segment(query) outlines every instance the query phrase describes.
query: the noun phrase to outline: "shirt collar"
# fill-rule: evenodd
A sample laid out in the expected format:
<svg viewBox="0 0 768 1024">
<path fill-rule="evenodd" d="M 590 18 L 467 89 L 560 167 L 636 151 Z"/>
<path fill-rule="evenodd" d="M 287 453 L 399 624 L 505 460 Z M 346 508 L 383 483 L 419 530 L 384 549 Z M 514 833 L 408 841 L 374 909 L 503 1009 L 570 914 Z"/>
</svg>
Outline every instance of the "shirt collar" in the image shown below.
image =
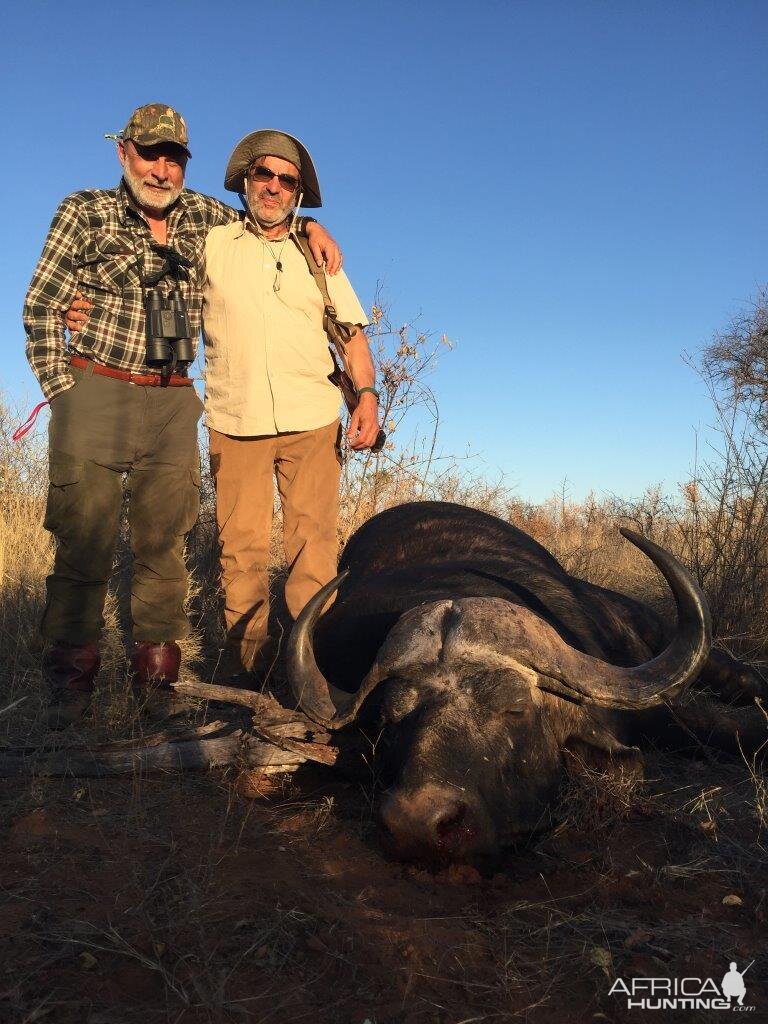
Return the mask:
<svg viewBox="0 0 768 1024">
<path fill-rule="evenodd" d="M 243 236 L 246 231 L 265 241 L 272 241 L 276 242 L 281 241 L 285 236 L 272 240 L 267 240 L 260 225 L 256 222 L 246 213 L 245 217 L 235 223 L 234 237 L 239 238 Z M 291 226 L 287 235 L 295 235 L 295 222 L 296 218 L 294 217 L 291 222 Z"/>
</svg>

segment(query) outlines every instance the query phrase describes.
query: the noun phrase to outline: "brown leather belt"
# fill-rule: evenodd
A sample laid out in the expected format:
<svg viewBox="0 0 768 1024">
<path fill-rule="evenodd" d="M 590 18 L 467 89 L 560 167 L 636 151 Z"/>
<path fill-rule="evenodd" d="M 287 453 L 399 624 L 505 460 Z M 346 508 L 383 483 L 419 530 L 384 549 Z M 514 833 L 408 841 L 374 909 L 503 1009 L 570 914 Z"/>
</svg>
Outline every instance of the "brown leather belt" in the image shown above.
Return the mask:
<svg viewBox="0 0 768 1024">
<path fill-rule="evenodd" d="M 94 374 L 121 380 L 144 386 L 161 386 L 162 379 L 160 374 L 141 374 L 105 366 L 78 355 L 71 355 L 69 361 L 70 365 L 82 369 L 87 369 L 91 367 Z M 186 376 L 172 375 L 168 378 L 167 385 L 175 387 L 193 385 L 193 380 Z"/>
</svg>

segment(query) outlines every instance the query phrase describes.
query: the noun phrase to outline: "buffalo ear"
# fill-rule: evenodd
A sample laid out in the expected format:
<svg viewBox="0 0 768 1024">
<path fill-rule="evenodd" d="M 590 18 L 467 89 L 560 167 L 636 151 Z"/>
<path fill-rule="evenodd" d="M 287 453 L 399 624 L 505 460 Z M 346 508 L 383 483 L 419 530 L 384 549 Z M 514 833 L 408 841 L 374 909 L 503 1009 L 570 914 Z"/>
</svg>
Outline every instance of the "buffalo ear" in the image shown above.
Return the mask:
<svg viewBox="0 0 768 1024">
<path fill-rule="evenodd" d="M 618 770 L 642 779 L 644 772 L 644 761 L 640 749 L 635 746 L 628 746 L 619 741 L 613 733 L 603 725 L 584 714 L 573 726 L 563 745 L 563 750 L 566 766 L 571 770 L 589 770 L 603 772 Z"/>
</svg>

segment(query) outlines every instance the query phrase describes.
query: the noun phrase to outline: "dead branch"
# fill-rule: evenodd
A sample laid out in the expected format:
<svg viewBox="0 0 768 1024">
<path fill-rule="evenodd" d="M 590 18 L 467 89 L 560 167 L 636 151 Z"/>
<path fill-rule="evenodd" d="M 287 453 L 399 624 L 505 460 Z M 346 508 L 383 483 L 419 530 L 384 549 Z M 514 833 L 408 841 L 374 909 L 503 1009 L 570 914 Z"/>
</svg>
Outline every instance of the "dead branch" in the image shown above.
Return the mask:
<svg viewBox="0 0 768 1024">
<path fill-rule="evenodd" d="M 86 745 L 81 738 L 55 737 L 40 746 L 9 747 L 0 751 L 0 778 L 32 775 L 52 777 L 98 777 L 202 769 L 232 765 L 292 771 L 308 761 L 330 765 L 337 761 L 338 749 L 330 744 L 331 734 L 311 721 L 299 711 L 282 707 L 273 696 L 234 688 L 180 681 L 175 688 L 181 693 L 204 700 L 234 704 L 254 712 L 250 724 L 236 713 L 196 727 L 179 726 L 137 737 L 93 746 Z"/>
</svg>

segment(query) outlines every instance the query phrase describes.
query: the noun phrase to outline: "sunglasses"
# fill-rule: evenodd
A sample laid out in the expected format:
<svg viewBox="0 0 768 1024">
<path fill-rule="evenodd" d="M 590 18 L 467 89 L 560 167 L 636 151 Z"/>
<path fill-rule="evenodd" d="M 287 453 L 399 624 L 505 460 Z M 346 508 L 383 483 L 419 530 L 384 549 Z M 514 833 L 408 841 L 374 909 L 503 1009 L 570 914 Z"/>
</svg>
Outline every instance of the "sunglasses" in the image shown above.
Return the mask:
<svg viewBox="0 0 768 1024">
<path fill-rule="evenodd" d="M 259 164 L 250 169 L 248 173 L 249 180 L 265 184 L 271 182 L 276 177 L 281 187 L 288 192 L 294 192 L 298 188 L 300 181 L 299 177 L 286 173 L 277 173 L 271 170 L 266 166 Z"/>
</svg>

